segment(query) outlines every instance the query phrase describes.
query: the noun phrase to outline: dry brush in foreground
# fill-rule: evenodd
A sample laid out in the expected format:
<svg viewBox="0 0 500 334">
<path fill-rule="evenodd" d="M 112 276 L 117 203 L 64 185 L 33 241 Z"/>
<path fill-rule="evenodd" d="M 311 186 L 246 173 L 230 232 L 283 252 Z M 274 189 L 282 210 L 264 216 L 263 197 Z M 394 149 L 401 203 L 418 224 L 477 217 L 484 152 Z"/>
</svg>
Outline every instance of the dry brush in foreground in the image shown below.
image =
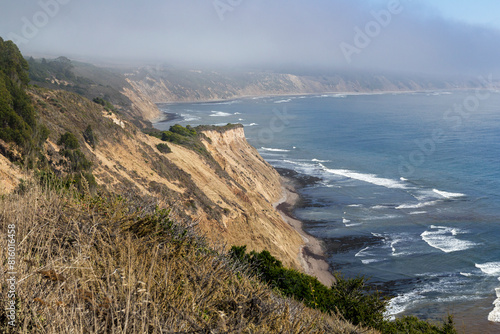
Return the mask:
<svg viewBox="0 0 500 334">
<path fill-rule="evenodd" d="M 48 190 L 31 183 L 25 190 L 0 198 L 0 231 L 5 237 L 9 225 L 15 225 L 16 259 L 16 327 L 9 326 L 4 306 L 7 302 L 7 282 L 2 278 L 1 289 L 0 332 L 45 333 L 375 333 L 354 326 L 339 318 L 310 309 L 295 301 L 281 297 L 265 285 L 248 276 L 221 252 L 209 248 L 201 237 L 189 226 L 172 221 L 167 210 L 162 210 L 152 205 L 142 208 L 138 204 L 114 195 L 80 195 L 63 190 Z M 2 276 L 7 275 L 7 238 L 1 238 L 0 257 L 3 262 Z"/>
</svg>

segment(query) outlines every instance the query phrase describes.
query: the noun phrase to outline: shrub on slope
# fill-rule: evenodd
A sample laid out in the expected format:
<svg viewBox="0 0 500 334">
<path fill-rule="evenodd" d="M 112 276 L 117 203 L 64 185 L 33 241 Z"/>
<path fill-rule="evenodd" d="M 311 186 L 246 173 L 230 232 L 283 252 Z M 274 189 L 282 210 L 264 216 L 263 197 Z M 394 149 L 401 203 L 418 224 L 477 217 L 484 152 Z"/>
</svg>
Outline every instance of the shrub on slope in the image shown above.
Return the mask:
<svg viewBox="0 0 500 334">
<path fill-rule="evenodd" d="M 337 318 L 309 309 L 297 302 L 279 297 L 263 284 L 242 274 L 227 257 L 209 248 L 191 227 L 177 223 L 169 218 L 169 212 L 158 208 L 151 204 L 137 203 L 112 195 L 92 195 L 86 190 L 82 196 L 65 190 L 42 190 L 40 186 L 32 184 L 25 186 L 26 191 L 13 194 L 0 199 L 0 232 L 6 234 L 8 225 L 15 225 L 16 241 L 16 328 L 9 327 L 4 308 L 0 309 L 0 332 L 63 333 L 221 333 L 371 333 Z M 0 257 L 6 259 L 6 238 L 1 238 Z M 6 283 L 2 282 L 1 298 L 6 298 Z"/>
</svg>

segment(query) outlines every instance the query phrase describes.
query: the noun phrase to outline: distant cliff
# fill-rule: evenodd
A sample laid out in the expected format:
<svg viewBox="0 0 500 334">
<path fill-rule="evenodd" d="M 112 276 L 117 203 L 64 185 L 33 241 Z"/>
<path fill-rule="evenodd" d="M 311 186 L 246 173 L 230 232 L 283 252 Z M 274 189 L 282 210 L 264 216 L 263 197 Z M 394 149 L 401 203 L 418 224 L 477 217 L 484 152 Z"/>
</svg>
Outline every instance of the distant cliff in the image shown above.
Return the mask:
<svg viewBox="0 0 500 334">
<path fill-rule="evenodd" d="M 438 79 L 420 78 L 416 76 L 394 76 L 378 74 L 358 73 L 331 73 L 308 75 L 304 74 L 300 75 L 283 73 L 265 72 L 247 72 L 241 71 L 223 72 L 200 70 L 188 70 L 153 68 L 141 68 L 125 74 L 127 82 L 137 91 L 155 103 L 168 102 L 184 102 L 222 100 L 250 96 L 305 94 L 335 92 L 375 92 L 398 91 L 445 90 L 480 87 L 482 83 L 478 80 L 450 79 Z"/>
</svg>

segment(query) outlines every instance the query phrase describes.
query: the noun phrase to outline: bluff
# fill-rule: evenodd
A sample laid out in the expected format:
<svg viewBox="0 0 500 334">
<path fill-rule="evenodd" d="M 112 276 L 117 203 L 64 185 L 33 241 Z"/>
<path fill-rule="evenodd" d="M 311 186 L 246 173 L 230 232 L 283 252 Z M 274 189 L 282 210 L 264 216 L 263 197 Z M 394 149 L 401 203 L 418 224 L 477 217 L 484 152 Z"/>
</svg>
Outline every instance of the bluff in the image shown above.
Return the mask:
<svg viewBox="0 0 500 334">
<path fill-rule="evenodd" d="M 314 73 L 303 72 L 299 73 L 237 70 L 231 71 L 196 70 L 178 69 L 158 66 L 137 68 L 124 73 L 127 82 L 139 94 L 156 103 L 169 102 L 185 102 L 223 100 L 249 96 L 311 94 L 356 92 L 360 93 L 417 91 L 434 90 L 447 90 L 482 87 L 482 83 L 478 79 L 460 78 L 440 78 L 432 79 L 421 77 L 417 75 L 393 75 L 382 73 L 352 72 L 346 73 L 330 71 L 318 71 Z"/>
<path fill-rule="evenodd" d="M 50 133 L 43 149 L 46 159 L 56 174 L 63 177 L 69 173 L 65 164 L 67 152 L 60 140 L 62 135 L 68 132 L 76 137 L 80 145 L 79 149 L 93 167 L 83 172 L 91 172 L 99 186 L 111 192 L 124 193 L 133 198 L 157 202 L 160 206 L 172 209 L 171 215 L 176 219 L 194 223 L 205 234 L 212 243 L 220 245 L 246 245 L 251 249 L 259 251 L 266 249 L 283 261 L 288 266 L 300 269 L 299 251 L 303 241 L 299 234 L 284 222 L 272 205 L 280 199 L 282 191 L 279 174 L 246 142 L 243 126 L 224 128 L 210 127 L 196 134 L 205 149 L 202 153 L 185 146 L 168 142 L 171 153 L 162 153 L 156 147 L 164 141 L 142 132 L 137 126 L 102 106 L 75 93 L 38 88 L 30 88 L 29 94 L 43 124 L 49 129 Z M 20 182 L 21 172 L 13 163 L 2 157 L 0 167 L 0 174 L 2 178 L 2 192 L 9 192 Z M 90 127 L 96 142 L 90 143 L 85 134 Z"/>
</svg>

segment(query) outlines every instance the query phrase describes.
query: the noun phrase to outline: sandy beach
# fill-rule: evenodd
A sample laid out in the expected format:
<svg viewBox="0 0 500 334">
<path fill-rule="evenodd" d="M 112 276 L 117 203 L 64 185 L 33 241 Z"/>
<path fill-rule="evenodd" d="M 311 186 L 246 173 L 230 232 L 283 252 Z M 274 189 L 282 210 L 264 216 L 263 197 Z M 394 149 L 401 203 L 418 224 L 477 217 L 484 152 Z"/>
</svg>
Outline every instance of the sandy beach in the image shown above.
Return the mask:
<svg viewBox="0 0 500 334">
<path fill-rule="evenodd" d="M 336 280 L 329 270 L 329 265 L 326 258 L 322 241 L 310 235 L 304 231 L 302 222 L 294 217 L 292 213 L 300 198 L 295 189 L 295 181 L 291 178 L 285 176 L 281 176 L 282 180 L 283 196 L 281 200 L 274 205 L 284 220 L 296 230 L 302 237 L 305 243 L 302 247 L 299 254 L 299 260 L 306 274 L 317 277 L 320 282 L 327 286 L 331 286 Z"/>
</svg>

